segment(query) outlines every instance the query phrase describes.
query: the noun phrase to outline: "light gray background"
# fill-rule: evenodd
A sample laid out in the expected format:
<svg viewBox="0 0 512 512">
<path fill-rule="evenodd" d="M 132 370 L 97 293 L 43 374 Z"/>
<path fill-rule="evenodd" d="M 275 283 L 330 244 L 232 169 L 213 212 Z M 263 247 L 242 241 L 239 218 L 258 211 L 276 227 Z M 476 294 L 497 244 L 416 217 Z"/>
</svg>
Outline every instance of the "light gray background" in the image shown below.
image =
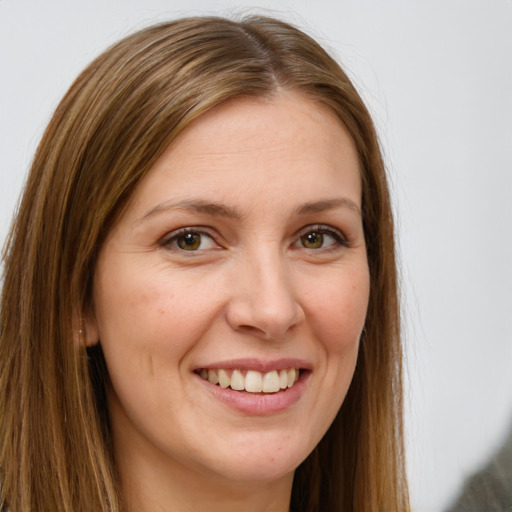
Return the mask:
<svg viewBox="0 0 512 512">
<path fill-rule="evenodd" d="M 0 240 L 4 240 L 34 149 L 54 108 L 79 71 L 97 54 L 119 38 L 150 23 L 187 14 L 215 13 L 228 14 L 256 7 L 298 23 L 333 50 L 351 74 L 376 119 L 392 181 L 398 221 L 402 267 L 405 334 L 408 355 L 407 446 L 413 506 L 419 511 L 439 511 L 450 502 L 466 474 L 476 469 L 499 444 L 512 418 L 512 205 L 512 0 L 296 1 L 119 0 L 83 1 L 0 0 Z"/>
</svg>

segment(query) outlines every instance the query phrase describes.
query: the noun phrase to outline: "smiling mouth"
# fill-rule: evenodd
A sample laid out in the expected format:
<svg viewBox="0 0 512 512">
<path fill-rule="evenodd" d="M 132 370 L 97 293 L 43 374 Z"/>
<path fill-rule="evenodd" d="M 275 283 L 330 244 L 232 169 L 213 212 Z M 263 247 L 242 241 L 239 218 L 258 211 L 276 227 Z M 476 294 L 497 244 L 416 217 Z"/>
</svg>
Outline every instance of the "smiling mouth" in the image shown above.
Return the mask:
<svg viewBox="0 0 512 512">
<path fill-rule="evenodd" d="M 245 391 L 251 393 L 275 393 L 293 387 L 301 375 L 301 370 L 297 368 L 290 368 L 270 371 L 265 373 L 252 370 L 243 370 L 237 369 L 233 370 L 223 369 L 207 369 L 203 368 L 196 371 L 199 376 L 205 380 L 224 389 L 229 388 L 236 391 Z"/>
</svg>

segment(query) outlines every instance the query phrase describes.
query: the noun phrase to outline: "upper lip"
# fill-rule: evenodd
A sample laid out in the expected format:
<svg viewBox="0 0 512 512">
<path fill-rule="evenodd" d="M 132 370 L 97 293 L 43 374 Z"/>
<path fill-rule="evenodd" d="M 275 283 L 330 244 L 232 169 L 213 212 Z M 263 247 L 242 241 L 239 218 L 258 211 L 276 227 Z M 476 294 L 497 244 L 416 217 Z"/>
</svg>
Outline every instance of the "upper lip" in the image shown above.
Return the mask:
<svg viewBox="0 0 512 512">
<path fill-rule="evenodd" d="M 238 369 L 258 371 L 262 373 L 266 373 L 275 370 L 291 368 L 311 370 L 312 366 L 310 362 L 301 359 L 291 358 L 283 358 L 275 360 L 264 360 L 253 358 L 243 358 L 239 359 L 232 359 L 196 366 L 198 367 L 193 368 L 194 371 L 202 369 L 229 369 L 233 370 Z"/>
</svg>

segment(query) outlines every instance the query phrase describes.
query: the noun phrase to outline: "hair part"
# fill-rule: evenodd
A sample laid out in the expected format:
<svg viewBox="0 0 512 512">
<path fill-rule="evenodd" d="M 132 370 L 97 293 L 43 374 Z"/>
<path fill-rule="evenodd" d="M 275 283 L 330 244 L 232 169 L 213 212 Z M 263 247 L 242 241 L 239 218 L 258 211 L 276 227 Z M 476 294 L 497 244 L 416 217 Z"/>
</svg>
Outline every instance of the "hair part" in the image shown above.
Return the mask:
<svg viewBox="0 0 512 512">
<path fill-rule="evenodd" d="M 291 500 L 292 511 L 409 510 L 403 448 L 400 324 L 392 213 L 383 162 L 371 117 L 351 82 L 336 62 L 312 38 L 286 23 L 265 17 L 251 17 L 236 21 L 213 17 L 181 19 L 150 27 L 121 40 L 92 62 L 75 81 L 57 108 L 37 150 L 18 213 L 4 251 L 5 273 L 0 312 L 0 434 L 1 500 L 17 512 L 60 510 L 67 512 L 120 512 L 121 501 L 105 398 L 106 367 L 100 347 L 87 350 L 77 333 L 80 318 L 90 313 L 92 284 L 97 256 L 105 237 L 124 209 L 138 183 L 176 136 L 200 115 L 227 100 L 243 96 L 270 97 L 278 91 L 296 91 L 331 108 L 351 134 L 360 157 L 363 219 L 371 281 L 370 299 L 364 335 L 352 384 L 336 419 L 315 450 L 296 471 Z"/>
</svg>

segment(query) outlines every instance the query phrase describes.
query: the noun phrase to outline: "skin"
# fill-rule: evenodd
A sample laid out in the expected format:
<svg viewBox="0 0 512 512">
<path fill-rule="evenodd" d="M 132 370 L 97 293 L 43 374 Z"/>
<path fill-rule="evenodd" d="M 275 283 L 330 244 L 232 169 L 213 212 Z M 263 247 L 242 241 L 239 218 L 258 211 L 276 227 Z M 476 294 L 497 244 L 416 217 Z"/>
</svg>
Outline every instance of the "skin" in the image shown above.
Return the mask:
<svg viewBox="0 0 512 512">
<path fill-rule="evenodd" d="M 361 214 L 361 188 L 358 156 L 348 132 L 329 109 L 296 93 L 282 91 L 270 98 L 236 99 L 215 108 L 192 123 L 164 153 L 137 188 L 126 211 L 110 233 L 100 253 L 93 289 L 94 313 L 86 324 L 89 345 L 101 341 L 110 375 L 109 404 L 117 460 L 127 510 L 136 511 L 288 511 L 294 469 L 307 457 L 331 424 L 345 396 L 353 374 L 368 304 L 369 276 Z M 266 362 L 282 358 L 298 358 L 307 362 L 311 371 L 298 401 L 274 414 L 245 414 L 217 400 L 194 370 L 217 362 L 245 357 Z M 194 251 L 179 248 L 184 239 L 175 232 L 188 227 L 202 243 Z M 324 230 L 323 240 L 312 247 L 305 235 Z M 216 208 L 182 207 L 192 201 L 215 202 Z"/>
</svg>

